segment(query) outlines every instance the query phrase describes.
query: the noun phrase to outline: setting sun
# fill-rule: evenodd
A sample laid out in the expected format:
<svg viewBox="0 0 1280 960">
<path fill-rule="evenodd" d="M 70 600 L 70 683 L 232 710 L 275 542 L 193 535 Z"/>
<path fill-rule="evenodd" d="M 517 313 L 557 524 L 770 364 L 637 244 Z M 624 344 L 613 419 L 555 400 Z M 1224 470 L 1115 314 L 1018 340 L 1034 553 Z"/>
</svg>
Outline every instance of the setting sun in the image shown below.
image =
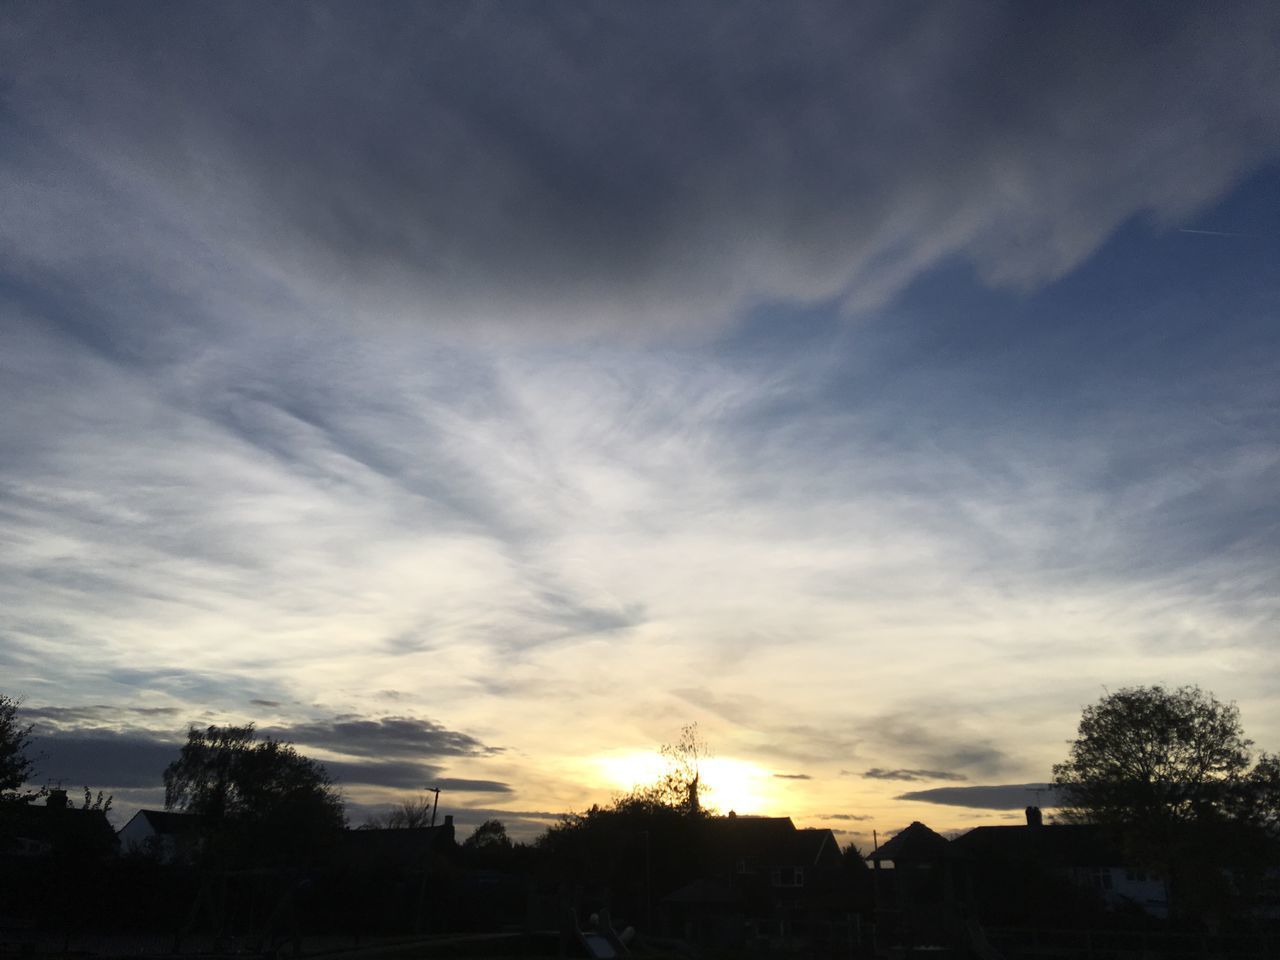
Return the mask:
<svg viewBox="0 0 1280 960">
<path fill-rule="evenodd" d="M 700 761 L 700 797 L 705 805 L 723 813 L 731 811 L 747 814 L 768 813 L 775 796 L 770 772 L 755 764 L 732 758 L 710 758 Z M 638 751 L 629 753 L 604 755 L 596 758 L 596 765 L 609 785 L 622 793 L 657 782 L 667 769 L 666 762 L 657 752 Z"/>
</svg>

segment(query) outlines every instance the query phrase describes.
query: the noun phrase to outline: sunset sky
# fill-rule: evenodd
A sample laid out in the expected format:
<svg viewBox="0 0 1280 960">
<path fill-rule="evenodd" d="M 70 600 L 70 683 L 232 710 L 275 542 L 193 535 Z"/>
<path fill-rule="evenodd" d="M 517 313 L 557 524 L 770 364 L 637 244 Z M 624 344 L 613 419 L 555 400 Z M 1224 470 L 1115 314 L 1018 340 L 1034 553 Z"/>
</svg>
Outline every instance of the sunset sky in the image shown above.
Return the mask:
<svg viewBox="0 0 1280 960">
<path fill-rule="evenodd" d="M 160 775 L 189 724 L 248 722 L 323 761 L 342 784 L 352 822 L 433 785 L 464 828 L 495 814 L 521 837 L 655 774 L 653 751 L 694 721 L 715 752 L 705 778 L 720 809 L 784 815 L 861 843 L 918 819 L 942 831 L 1018 816 L 1066 750 L 1082 706 L 1123 685 L 1196 683 L 1238 706 L 1259 748 L 1280 747 L 1280 4 L 786 3 L 12 4 L 0 10 L 0 692 L 20 699 L 39 736 L 40 782 L 114 791 L 118 818 L 161 799 Z"/>
</svg>

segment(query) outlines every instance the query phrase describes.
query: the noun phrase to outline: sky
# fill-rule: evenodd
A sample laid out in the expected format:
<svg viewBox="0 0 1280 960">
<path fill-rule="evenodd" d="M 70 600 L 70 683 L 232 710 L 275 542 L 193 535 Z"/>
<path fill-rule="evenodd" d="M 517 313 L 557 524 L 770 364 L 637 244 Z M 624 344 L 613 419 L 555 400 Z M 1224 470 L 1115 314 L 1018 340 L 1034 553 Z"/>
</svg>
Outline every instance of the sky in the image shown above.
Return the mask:
<svg viewBox="0 0 1280 960">
<path fill-rule="evenodd" d="M 442 3 L 4 4 L 0 17 L 0 684 L 36 729 L 40 782 L 112 791 L 117 819 L 162 801 L 161 774 L 191 724 L 249 723 L 323 761 L 343 789 L 352 823 L 433 786 L 463 828 L 496 815 L 519 837 L 656 776 L 655 750 L 693 722 L 715 754 L 704 779 L 719 809 L 787 816 L 861 844 L 918 819 L 941 831 L 1020 820 L 1072 740 L 1082 707 L 1127 684 L 1195 684 L 1236 704 L 1258 749 L 1280 750 L 1280 6 L 1242 3 Z"/>
</svg>

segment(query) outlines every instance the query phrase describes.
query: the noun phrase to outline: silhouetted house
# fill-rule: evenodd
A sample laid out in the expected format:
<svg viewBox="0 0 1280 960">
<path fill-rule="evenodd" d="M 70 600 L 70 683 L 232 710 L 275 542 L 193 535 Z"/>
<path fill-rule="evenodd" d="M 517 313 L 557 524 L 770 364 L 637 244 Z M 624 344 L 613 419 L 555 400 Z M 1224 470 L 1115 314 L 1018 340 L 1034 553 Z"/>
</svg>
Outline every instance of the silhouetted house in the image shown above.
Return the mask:
<svg viewBox="0 0 1280 960">
<path fill-rule="evenodd" d="M 1007 925 L 1032 924 L 1073 925 L 1104 909 L 1137 909 L 1157 918 L 1168 916 L 1168 892 L 1164 880 L 1132 865 L 1116 835 L 1093 825 L 1044 825 L 1038 808 L 1028 808 L 1025 825 L 976 827 L 951 842 L 918 821 L 880 846 L 868 858 L 875 866 L 878 926 L 890 942 L 913 947 L 962 943 L 972 907 L 984 921 Z"/>
<path fill-rule="evenodd" d="M 1079 891 L 1090 892 L 1108 909 L 1135 908 L 1153 917 L 1166 918 L 1169 912 L 1169 893 L 1165 879 L 1133 865 L 1116 834 L 1100 826 L 1081 824 L 1043 824 L 1039 808 L 1029 807 L 1024 825 L 976 827 L 953 841 L 952 849 L 967 861 L 974 895 L 980 903 L 998 898 L 1005 905 L 1052 885 L 1056 881 L 1068 883 Z"/>
<path fill-rule="evenodd" d="M 452 858 L 456 852 L 456 844 L 453 817 L 447 814 L 442 825 L 433 827 L 344 830 L 334 854 L 345 866 L 357 869 L 425 869 Z"/>
<path fill-rule="evenodd" d="M 956 853 L 948 840 L 917 820 L 871 852 L 866 858 L 873 863 L 876 904 L 876 921 L 880 940 L 910 948 L 914 947 L 948 945 L 959 941 L 962 931 L 959 891 L 963 888 Z"/>
<path fill-rule="evenodd" d="M 200 815 L 143 809 L 137 812 L 117 833 L 121 854 L 152 857 L 161 863 L 187 863 L 193 861 L 201 846 L 203 829 L 207 821 Z"/>
<path fill-rule="evenodd" d="M 0 857 L 10 861 L 37 858 L 95 859 L 115 855 L 117 846 L 115 833 L 103 811 L 80 809 L 70 805 L 65 790 L 52 790 L 43 804 L 0 803 Z"/>
<path fill-rule="evenodd" d="M 416 933 L 447 928 L 459 913 L 457 870 L 455 864 L 457 849 L 452 815 L 444 817 L 444 824 L 434 827 L 343 830 L 325 854 L 318 879 L 320 898 L 326 905 L 327 921 L 371 934 Z"/>
<path fill-rule="evenodd" d="M 699 858 L 702 874 L 664 897 L 662 903 L 666 932 L 706 946 L 729 947 L 756 944 L 776 946 L 838 942 L 847 943 L 851 899 L 846 888 L 841 855 L 833 833 L 826 829 L 797 829 L 789 818 L 729 816 L 708 819 L 702 824 Z"/>
</svg>

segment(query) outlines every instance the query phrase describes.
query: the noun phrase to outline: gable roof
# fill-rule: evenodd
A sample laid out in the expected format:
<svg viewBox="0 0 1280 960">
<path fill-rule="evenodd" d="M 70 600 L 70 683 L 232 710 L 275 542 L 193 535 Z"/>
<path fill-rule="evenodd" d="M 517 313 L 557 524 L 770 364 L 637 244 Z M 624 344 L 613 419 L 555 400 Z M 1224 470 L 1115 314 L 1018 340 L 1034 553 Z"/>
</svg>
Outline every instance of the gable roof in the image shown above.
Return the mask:
<svg viewBox="0 0 1280 960">
<path fill-rule="evenodd" d="M 950 858 L 955 855 L 948 840 L 919 821 L 915 821 L 868 855 L 867 859 L 876 862 L 887 860 L 896 862 L 901 861 L 933 861 Z"/>
<path fill-rule="evenodd" d="M 839 849 L 832 831 L 826 828 L 811 828 L 797 829 L 790 817 L 732 816 L 708 818 L 703 826 L 708 853 L 719 859 L 755 858 L 764 866 L 817 866 L 825 859 L 838 863 Z"/>
<path fill-rule="evenodd" d="M 836 862 L 840 856 L 840 851 L 838 843 L 832 830 L 828 828 L 802 828 L 797 830 L 797 841 L 806 858 L 805 863 L 809 865 L 817 865 L 824 858 L 836 858 Z"/>
<path fill-rule="evenodd" d="M 1123 864 L 1125 858 L 1119 845 L 1098 826 L 1085 824 L 1054 824 L 1039 826 L 985 826 L 974 828 L 954 841 L 955 851 L 971 859 L 1008 862 L 1033 861 L 1060 866 L 1113 866 Z"/>
<path fill-rule="evenodd" d="M 191 814 L 169 811 L 161 811 L 144 809 L 137 812 L 136 816 L 142 817 L 156 835 L 184 835 L 197 831 L 205 822 L 205 818 L 197 814 Z"/>
<path fill-rule="evenodd" d="M 408 866 L 421 866 L 429 862 L 434 855 L 450 853 L 455 847 L 455 835 L 453 823 L 433 827 L 407 828 L 366 828 L 341 830 L 339 845 L 342 854 L 351 859 L 368 865 L 377 864 Z"/>
</svg>

